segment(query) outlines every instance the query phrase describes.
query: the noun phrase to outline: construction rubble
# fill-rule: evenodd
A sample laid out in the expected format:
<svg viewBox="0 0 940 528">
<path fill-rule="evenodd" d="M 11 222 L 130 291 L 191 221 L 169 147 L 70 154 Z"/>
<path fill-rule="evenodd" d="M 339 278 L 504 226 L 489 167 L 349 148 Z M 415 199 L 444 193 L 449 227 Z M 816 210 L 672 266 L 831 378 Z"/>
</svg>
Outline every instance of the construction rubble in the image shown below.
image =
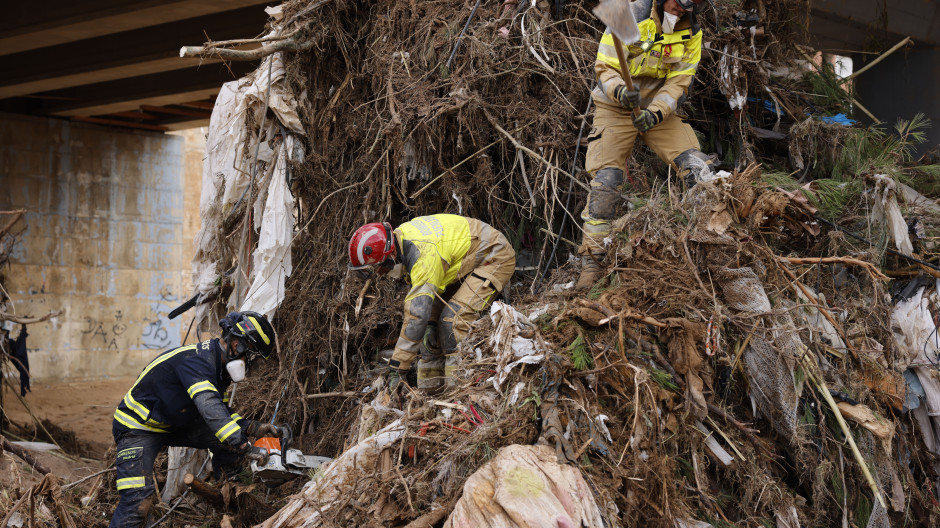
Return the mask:
<svg viewBox="0 0 940 528">
<path fill-rule="evenodd" d="M 923 526 L 940 526 L 940 217 L 938 152 L 915 158 L 925 120 L 870 125 L 850 120 L 860 101 L 805 42 L 809 2 L 717 2 L 700 15 L 706 44 L 691 95 L 681 108 L 722 176 L 685 190 L 665 164 L 638 142 L 601 280 L 587 293 L 571 289 L 581 267 L 576 251 L 589 176 L 583 169 L 597 42 L 604 29 L 585 3 L 536 2 L 293 1 L 271 9 L 262 49 L 246 52 L 212 42 L 182 52 L 258 61 L 254 74 L 225 85 L 215 105 L 208 134 L 194 285 L 196 335 L 207 338 L 231 309 L 253 309 L 272 319 L 279 353 L 239 384 L 233 402 L 241 416 L 291 425 L 297 451 L 332 459 L 272 488 L 244 475 L 217 488 L 216 503 L 180 484 L 187 472 L 199 477 L 204 459 L 171 450 L 169 485 L 150 520 L 174 508 L 163 526 L 361 527 L 488 527 Z M 359 280 L 347 271 L 349 236 L 366 221 L 400 222 L 441 211 L 483 219 L 509 236 L 519 257 L 511 285 L 459 345 L 460 362 L 452 386 L 433 396 L 410 388 L 400 397 L 386 389 L 387 352 L 399 334 L 405 287 L 393 280 Z M 117 500 L 112 471 L 84 504 L 87 488 L 62 489 L 56 479 L 44 479 L 18 508 L 48 526 L 105 526 Z M 6 494 L 0 502 L 5 512 L 21 497 Z"/>
</svg>

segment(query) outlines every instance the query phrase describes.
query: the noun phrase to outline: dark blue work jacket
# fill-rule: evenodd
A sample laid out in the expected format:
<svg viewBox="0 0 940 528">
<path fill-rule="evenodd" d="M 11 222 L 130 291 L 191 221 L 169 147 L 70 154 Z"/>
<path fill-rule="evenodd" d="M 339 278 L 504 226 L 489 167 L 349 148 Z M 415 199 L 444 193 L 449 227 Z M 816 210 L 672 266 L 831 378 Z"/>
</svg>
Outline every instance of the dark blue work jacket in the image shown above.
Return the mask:
<svg viewBox="0 0 940 528">
<path fill-rule="evenodd" d="M 200 425 L 203 421 L 221 442 L 236 446 L 241 445 L 247 440 L 240 424 L 244 420 L 229 408 L 223 397 L 229 382 L 220 359 L 224 353 L 217 338 L 200 343 L 179 347 L 160 354 L 146 366 L 116 409 L 113 423 L 116 434 L 125 429 L 139 430 L 165 434 L 184 431 Z"/>
</svg>

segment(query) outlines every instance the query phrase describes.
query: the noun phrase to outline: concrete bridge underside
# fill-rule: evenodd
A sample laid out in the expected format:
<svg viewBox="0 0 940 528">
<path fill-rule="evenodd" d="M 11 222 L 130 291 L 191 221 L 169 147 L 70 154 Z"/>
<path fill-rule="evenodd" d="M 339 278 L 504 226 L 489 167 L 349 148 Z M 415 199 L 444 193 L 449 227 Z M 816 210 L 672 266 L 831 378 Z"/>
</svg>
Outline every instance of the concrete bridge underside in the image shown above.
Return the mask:
<svg viewBox="0 0 940 528">
<path fill-rule="evenodd" d="M 250 0 L 48 0 L 40 4 L 28 2 L 3 2 L 0 6 L 0 108 L 0 112 L 59 117 L 154 131 L 186 128 L 206 123 L 220 84 L 247 73 L 255 64 L 180 59 L 179 47 L 214 40 L 249 38 L 262 32 L 267 18 L 263 7 L 278 3 Z M 810 27 L 814 48 L 854 57 L 856 68 L 908 35 L 914 39 L 913 49 L 898 53 L 858 79 L 858 89 L 864 104 L 884 121 L 912 115 L 916 104 L 933 119 L 940 118 L 938 98 L 932 93 L 937 87 L 940 39 L 940 2 L 932 0 L 813 0 Z M 877 96 L 885 89 L 892 89 L 890 99 Z"/>
<path fill-rule="evenodd" d="M 225 65 L 218 61 L 179 58 L 179 48 L 184 45 L 197 45 L 207 41 L 252 37 L 262 32 L 268 17 L 263 8 L 272 3 L 258 0 L 48 0 L 39 4 L 32 2 L 3 2 L 0 6 L 0 65 L 4 74 L 0 79 L 0 111 L 43 116 L 53 116 L 156 131 L 185 128 L 206 123 L 221 84 L 246 74 L 254 65 L 240 63 Z"/>
</svg>

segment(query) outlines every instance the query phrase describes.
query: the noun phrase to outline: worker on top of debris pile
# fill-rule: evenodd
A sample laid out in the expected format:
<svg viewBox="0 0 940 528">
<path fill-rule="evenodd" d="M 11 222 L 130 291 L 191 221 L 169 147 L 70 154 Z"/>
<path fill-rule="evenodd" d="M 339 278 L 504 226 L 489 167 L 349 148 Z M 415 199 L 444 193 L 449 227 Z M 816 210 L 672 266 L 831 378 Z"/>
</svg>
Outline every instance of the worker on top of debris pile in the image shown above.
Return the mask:
<svg viewBox="0 0 940 528">
<path fill-rule="evenodd" d="M 281 436 L 284 428 L 243 418 L 230 409 L 223 395 L 230 383 L 243 381 L 250 362 L 258 357 L 268 358 L 273 350 L 274 331 L 269 322 L 261 314 L 246 311 L 229 313 L 220 323 L 221 338 L 176 348 L 162 353 L 146 366 L 114 412 L 113 433 L 116 445 L 116 483 L 120 499 L 110 524 L 112 528 L 139 527 L 145 519 L 154 497 L 153 468 L 156 456 L 164 446 L 178 446 L 209 449 L 212 453 L 213 472 L 216 477 L 238 473 L 243 457 L 266 465 L 268 450 L 250 444 L 246 437 Z"/>
<path fill-rule="evenodd" d="M 412 286 L 405 299 L 403 325 L 389 367 L 389 386 L 395 391 L 417 357 L 417 388 L 432 393 L 449 383 L 457 363 L 456 344 L 469 333 L 470 325 L 506 286 L 515 268 L 515 252 L 503 233 L 480 220 L 447 214 L 437 214 L 413 219 L 393 230 L 389 223 L 370 223 L 359 228 L 352 237 L 349 246 L 350 268 L 366 279 L 373 270 L 378 274 L 405 278 Z M 455 287 L 457 291 L 446 297 Z"/>
<path fill-rule="evenodd" d="M 672 166 L 689 188 L 711 173 L 709 158 L 700 151 L 699 142 L 691 127 L 676 114 L 677 108 L 686 98 L 701 57 L 702 32 L 696 21 L 695 10 L 702 0 L 654 0 L 638 0 L 632 5 L 639 27 L 640 41 L 623 49 L 636 90 L 630 90 L 623 79 L 613 37 L 608 27 L 600 41 L 595 64 L 597 84 L 592 93 L 596 111 L 586 153 L 586 169 L 592 176 L 590 192 L 582 215 L 584 234 L 579 250 L 584 266 L 575 288 L 582 290 L 590 288 L 598 277 L 606 250 L 604 239 L 610 235 L 610 226 L 620 202 L 626 164 L 638 134 L 661 159 Z M 634 118 L 633 109 L 640 109 Z"/>
</svg>

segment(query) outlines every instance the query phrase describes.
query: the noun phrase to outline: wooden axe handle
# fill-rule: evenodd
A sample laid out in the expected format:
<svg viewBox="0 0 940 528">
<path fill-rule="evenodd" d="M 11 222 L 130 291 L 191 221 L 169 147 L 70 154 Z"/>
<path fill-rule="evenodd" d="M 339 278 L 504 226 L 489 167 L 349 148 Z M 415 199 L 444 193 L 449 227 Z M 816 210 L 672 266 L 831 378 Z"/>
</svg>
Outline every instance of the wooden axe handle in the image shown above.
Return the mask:
<svg viewBox="0 0 940 528">
<path fill-rule="evenodd" d="M 629 63 L 627 62 L 623 52 L 623 45 L 620 39 L 616 35 L 612 34 L 613 39 L 620 67 L 620 72 L 621 76 L 625 82 L 628 89 L 634 92 L 635 88 L 629 72 Z M 639 109 L 635 106 L 632 111 L 635 118 L 639 116 Z"/>
</svg>

